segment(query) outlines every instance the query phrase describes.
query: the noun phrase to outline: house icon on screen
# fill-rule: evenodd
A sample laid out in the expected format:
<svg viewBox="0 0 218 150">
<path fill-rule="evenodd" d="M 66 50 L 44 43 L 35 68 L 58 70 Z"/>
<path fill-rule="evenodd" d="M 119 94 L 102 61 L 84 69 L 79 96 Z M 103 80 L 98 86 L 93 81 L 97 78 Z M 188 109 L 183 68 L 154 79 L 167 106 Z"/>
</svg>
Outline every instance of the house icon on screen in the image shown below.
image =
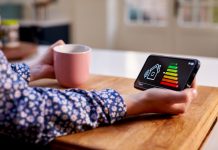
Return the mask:
<svg viewBox="0 0 218 150">
<path fill-rule="evenodd" d="M 144 78 L 147 78 L 149 80 L 155 80 L 156 77 L 160 71 L 161 65 L 157 64 L 156 65 L 146 71 L 144 75 Z"/>
</svg>

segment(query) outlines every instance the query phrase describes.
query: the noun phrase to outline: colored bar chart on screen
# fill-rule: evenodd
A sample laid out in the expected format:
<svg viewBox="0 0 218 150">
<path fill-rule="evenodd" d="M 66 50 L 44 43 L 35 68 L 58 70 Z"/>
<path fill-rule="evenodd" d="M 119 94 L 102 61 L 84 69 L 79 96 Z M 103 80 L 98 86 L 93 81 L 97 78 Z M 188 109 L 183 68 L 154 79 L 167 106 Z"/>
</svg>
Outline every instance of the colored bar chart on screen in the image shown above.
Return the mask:
<svg viewBox="0 0 218 150">
<path fill-rule="evenodd" d="M 168 86 L 171 87 L 178 88 L 179 85 L 178 80 L 178 64 L 176 63 L 171 63 L 167 68 L 166 72 L 164 72 L 164 75 L 160 83 L 162 85 Z"/>
</svg>

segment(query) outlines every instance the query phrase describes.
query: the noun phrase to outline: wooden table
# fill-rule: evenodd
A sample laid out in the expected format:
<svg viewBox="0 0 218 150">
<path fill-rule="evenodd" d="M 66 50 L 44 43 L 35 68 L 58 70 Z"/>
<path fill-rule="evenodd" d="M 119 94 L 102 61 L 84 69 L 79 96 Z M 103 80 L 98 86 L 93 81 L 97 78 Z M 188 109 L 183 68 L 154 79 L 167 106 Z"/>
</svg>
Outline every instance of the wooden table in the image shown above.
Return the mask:
<svg viewBox="0 0 218 150">
<path fill-rule="evenodd" d="M 174 116 L 162 115 L 147 115 L 134 118 L 130 118 L 122 121 L 110 126 L 102 127 L 88 131 L 56 138 L 51 144 L 53 149 L 65 149 L 77 148 L 110 149 L 152 149 L 150 150 L 159 149 L 179 149 L 183 150 L 190 149 L 199 149 L 212 128 L 217 118 L 218 110 L 218 88 L 199 86 L 198 88 L 199 96 L 194 100 L 187 113 L 183 115 Z M 79 88 L 89 89 L 87 90 L 94 89 L 113 88 L 124 94 L 136 93 L 138 91 L 133 88 L 133 84 L 134 80 L 126 78 L 122 78 L 106 76 L 102 76 L 92 75 L 87 83 Z M 33 82 L 31 86 L 59 87 L 56 80 L 40 80 L 42 81 Z"/>
</svg>

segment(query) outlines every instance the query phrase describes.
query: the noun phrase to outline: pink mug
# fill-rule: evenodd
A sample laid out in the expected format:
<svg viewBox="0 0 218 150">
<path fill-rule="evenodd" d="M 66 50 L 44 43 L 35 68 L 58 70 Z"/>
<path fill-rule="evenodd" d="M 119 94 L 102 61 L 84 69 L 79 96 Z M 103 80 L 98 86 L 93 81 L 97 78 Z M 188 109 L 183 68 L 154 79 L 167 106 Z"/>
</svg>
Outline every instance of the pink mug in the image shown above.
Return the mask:
<svg viewBox="0 0 218 150">
<path fill-rule="evenodd" d="M 54 64 L 55 74 L 59 84 L 65 87 L 70 87 L 72 88 L 77 87 L 84 83 L 88 80 L 90 72 L 90 61 L 91 53 L 92 49 L 89 47 L 84 45 L 74 44 L 64 44 L 66 45 L 62 45 L 54 47 Z"/>
</svg>

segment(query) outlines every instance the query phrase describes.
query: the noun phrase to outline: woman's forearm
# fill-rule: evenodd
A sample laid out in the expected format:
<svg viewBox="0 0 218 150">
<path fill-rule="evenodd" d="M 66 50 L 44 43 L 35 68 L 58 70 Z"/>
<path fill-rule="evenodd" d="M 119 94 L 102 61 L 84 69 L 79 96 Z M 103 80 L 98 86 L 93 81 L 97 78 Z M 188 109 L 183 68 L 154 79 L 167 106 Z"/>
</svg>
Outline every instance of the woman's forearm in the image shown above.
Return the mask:
<svg viewBox="0 0 218 150">
<path fill-rule="evenodd" d="M 146 92 L 142 93 L 144 94 L 141 93 L 129 95 L 123 95 L 123 98 L 127 108 L 127 117 L 130 116 L 138 115 L 139 114 L 152 112 L 152 109 L 151 111 L 150 106 L 146 99 L 147 99 Z"/>
</svg>

